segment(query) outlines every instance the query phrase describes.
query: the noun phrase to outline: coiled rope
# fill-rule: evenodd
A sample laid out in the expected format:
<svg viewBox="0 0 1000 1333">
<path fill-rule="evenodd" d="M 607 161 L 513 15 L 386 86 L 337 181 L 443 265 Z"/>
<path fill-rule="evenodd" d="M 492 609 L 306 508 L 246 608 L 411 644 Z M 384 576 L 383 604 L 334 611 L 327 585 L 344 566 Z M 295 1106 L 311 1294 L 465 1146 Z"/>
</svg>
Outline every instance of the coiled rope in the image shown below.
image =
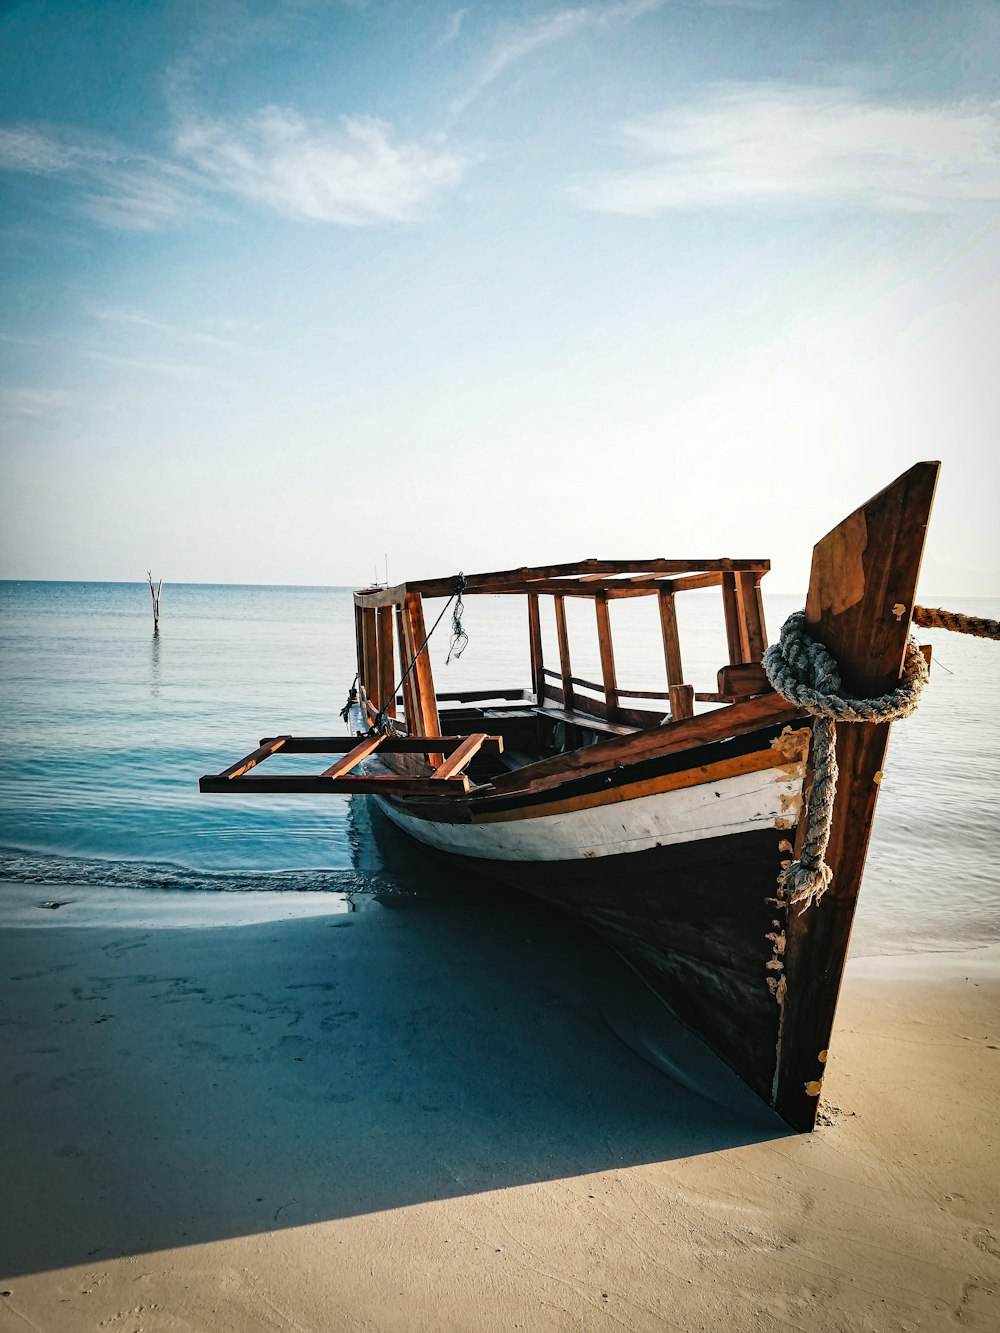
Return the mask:
<svg viewBox="0 0 1000 1333">
<path fill-rule="evenodd" d="M 792 613 L 783 625 L 778 642 L 766 650 L 762 663 L 771 685 L 781 696 L 813 716 L 813 781 L 808 800 L 806 833 L 799 858 L 786 866 L 779 877 L 779 886 L 789 902 L 802 904 L 802 911 L 822 898 L 833 877 L 826 860 L 839 769 L 836 758 L 836 722 L 881 723 L 908 716 L 914 711 L 928 679 L 928 667 L 914 638 L 908 638 L 901 683 L 893 692 L 877 698 L 857 699 L 843 695 L 839 667 L 830 652 L 806 632 L 804 611 Z"/>
</svg>

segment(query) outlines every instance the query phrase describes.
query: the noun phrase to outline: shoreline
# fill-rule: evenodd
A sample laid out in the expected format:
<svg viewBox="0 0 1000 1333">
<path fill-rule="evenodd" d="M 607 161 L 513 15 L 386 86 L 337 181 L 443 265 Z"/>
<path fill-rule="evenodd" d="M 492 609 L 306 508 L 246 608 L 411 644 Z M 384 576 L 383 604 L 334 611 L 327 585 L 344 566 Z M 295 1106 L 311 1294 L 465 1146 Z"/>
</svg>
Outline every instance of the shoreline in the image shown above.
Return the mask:
<svg viewBox="0 0 1000 1333">
<path fill-rule="evenodd" d="M 301 1329 L 788 1329 L 994 1328 L 1000 1316 L 1000 950 L 852 960 L 845 980 L 825 1090 L 823 1124 L 811 1137 L 792 1133 L 659 1008 L 603 945 L 542 915 L 506 911 L 495 903 L 377 902 L 358 912 L 297 903 L 283 919 L 233 920 L 274 906 L 234 901 L 265 895 L 163 893 L 137 911 L 114 889 L 105 903 L 39 910 L 52 884 L 0 890 L 0 1040 L 5 1091 L 0 1119 L 6 1203 L 0 1229 L 0 1329 Z M 194 919 L 202 897 L 226 898 L 213 925 Z M 30 924 L 8 919 L 14 898 Z"/>
</svg>

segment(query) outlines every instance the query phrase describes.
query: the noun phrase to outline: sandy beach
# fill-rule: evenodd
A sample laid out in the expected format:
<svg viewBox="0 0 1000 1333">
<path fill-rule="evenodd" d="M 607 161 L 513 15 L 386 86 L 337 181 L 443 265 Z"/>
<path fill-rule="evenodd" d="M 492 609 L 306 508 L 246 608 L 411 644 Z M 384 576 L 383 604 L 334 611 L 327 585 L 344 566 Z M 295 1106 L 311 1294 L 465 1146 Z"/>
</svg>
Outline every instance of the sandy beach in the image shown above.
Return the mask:
<svg viewBox="0 0 1000 1333">
<path fill-rule="evenodd" d="M 1000 1325 L 1000 961 L 996 951 L 851 963 L 839 1013 L 819 1131 L 795 1137 L 663 1011 L 613 954 L 544 913 L 517 913 L 492 901 L 341 904 L 321 895 L 185 894 L 65 893 L 62 907 L 51 887 L 4 885 L 0 945 L 3 1206 L 0 1212 L 0 1330 L 437 1330 L 994 1329 Z"/>
</svg>

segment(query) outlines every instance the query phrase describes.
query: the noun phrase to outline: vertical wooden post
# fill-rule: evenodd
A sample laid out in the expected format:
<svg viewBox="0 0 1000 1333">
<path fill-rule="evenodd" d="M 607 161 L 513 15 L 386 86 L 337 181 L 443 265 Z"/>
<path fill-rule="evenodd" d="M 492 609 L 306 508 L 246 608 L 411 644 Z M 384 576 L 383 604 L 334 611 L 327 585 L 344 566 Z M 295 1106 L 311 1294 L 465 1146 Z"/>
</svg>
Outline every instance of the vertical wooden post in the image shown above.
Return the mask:
<svg viewBox="0 0 1000 1333">
<path fill-rule="evenodd" d="M 394 694 L 395 678 L 394 646 L 393 637 L 393 607 L 384 606 L 377 609 L 377 634 L 379 689 L 379 702 L 387 717 L 396 717 L 396 706 Z"/>
<path fill-rule="evenodd" d="M 767 641 L 760 585 L 761 574 L 756 571 L 741 571 L 736 576 L 736 590 L 746 655 L 745 660 L 755 664 L 759 663 L 767 646 Z"/>
<path fill-rule="evenodd" d="M 801 912 L 797 906 L 786 914 L 785 983 L 772 1102 L 779 1114 L 802 1132 L 814 1127 L 835 1012 L 866 855 L 890 724 L 838 724 L 837 755 L 840 774 L 826 859 L 834 877 L 821 900 Z M 842 522 L 815 547 L 806 610 L 808 631 L 825 644 L 839 664 L 846 693 L 859 697 L 875 697 L 894 689 L 900 676 L 927 525 L 939 468 L 937 463 L 919 463 Z"/>
<path fill-rule="evenodd" d="M 564 597 L 557 594 L 554 598 L 554 604 L 564 701 L 564 707 L 570 711 L 575 707 L 571 662 Z"/>
<path fill-rule="evenodd" d="M 417 711 L 412 680 L 413 673 L 409 670 L 411 659 L 406 628 L 406 619 L 401 605 L 396 605 L 395 613 L 400 662 L 406 728 L 409 735 L 419 734 L 419 727 L 415 716 Z"/>
<path fill-rule="evenodd" d="M 612 719 L 618 715 L 619 703 L 608 602 L 606 594 L 596 594 L 595 605 L 603 682 L 608 713 L 608 717 Z"/>
<path fill-rule="evenodd" d="M 363 608 L 361 615 L 362 651 L 363 671 L 361 680 L 369 699 L 377 709 L 380 703 L 379 688 L 377 640 L 376 608 Z"/>
<path fill-rule="evenodd" d="M 674 593 L 661 589 L 658 595 L 658 601 L 672 720 L 693 716 L 693 687 L 684 684 Z"/>
<path fill-rule="evenodd" d="M 536 705 L 540 707 L 544 705 L 544 683 L 542 642 L 540 621 L 539 598 L 537 593 L 528 593 L 529 643 L 530 663 L 532 686 L 535 695 Z"/>
<path fill-rule="evenodd" d="M 410 658 L 415 664 L 411 676 L 416 711 L 419 717 L 420 729 L 419 734 L 430 736 L 441 736 L 432 671 L 427 650 L 421 651 L 426 638 L 426 633 L 421 594 L 408 592 L 404 597 L 403 610 L 404 629 Z M 434 768 L 443 762 L 443 754 L 436 752 L 428 752 L 428 761 Z"/>
<path fill-rule="evenodd" d="M 365 670 L 363 632 L 363 609 L 355 603 L 354 610 L 356 638 L 356 655 L 359 692 L 360 698 L 360 688 L 364 683 Z"/>
<path fill-rule="evenodd" d="M 748 661 L 745 629 L 740 612 L 736 588 L 736 575 L 732 572 L 725 572 L 722 577 L 722 591 L 729 659 L 730 664 L 739 664 Z"/>
</svg>

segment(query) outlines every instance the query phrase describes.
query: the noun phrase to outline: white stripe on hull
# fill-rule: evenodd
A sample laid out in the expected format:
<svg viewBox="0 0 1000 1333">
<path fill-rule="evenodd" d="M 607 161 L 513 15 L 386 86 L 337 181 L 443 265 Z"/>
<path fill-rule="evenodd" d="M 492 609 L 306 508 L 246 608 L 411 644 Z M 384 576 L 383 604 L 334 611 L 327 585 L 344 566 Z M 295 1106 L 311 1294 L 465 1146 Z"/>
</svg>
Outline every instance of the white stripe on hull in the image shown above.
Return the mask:
<svg viewBox="0 0 1000 1333">
<path fill-rule="evenodd" d="M 420 841 L 440 850 L 479 859 L 506 861 L 558 861 L 607 856 L 641 851 L 654 847 L 747 832 L 768 827 L 791 828 L 798 820 L 802 787 L 801 770 L 790 778 L 788 764 L 781 767 L 734 776 L 695 786 L 637 797 L 631 800 L 533 818 L 466 824 L 436 822 L 407 813 L 377 796 L 378 804 L 395 824 Z"/>
</svg>

